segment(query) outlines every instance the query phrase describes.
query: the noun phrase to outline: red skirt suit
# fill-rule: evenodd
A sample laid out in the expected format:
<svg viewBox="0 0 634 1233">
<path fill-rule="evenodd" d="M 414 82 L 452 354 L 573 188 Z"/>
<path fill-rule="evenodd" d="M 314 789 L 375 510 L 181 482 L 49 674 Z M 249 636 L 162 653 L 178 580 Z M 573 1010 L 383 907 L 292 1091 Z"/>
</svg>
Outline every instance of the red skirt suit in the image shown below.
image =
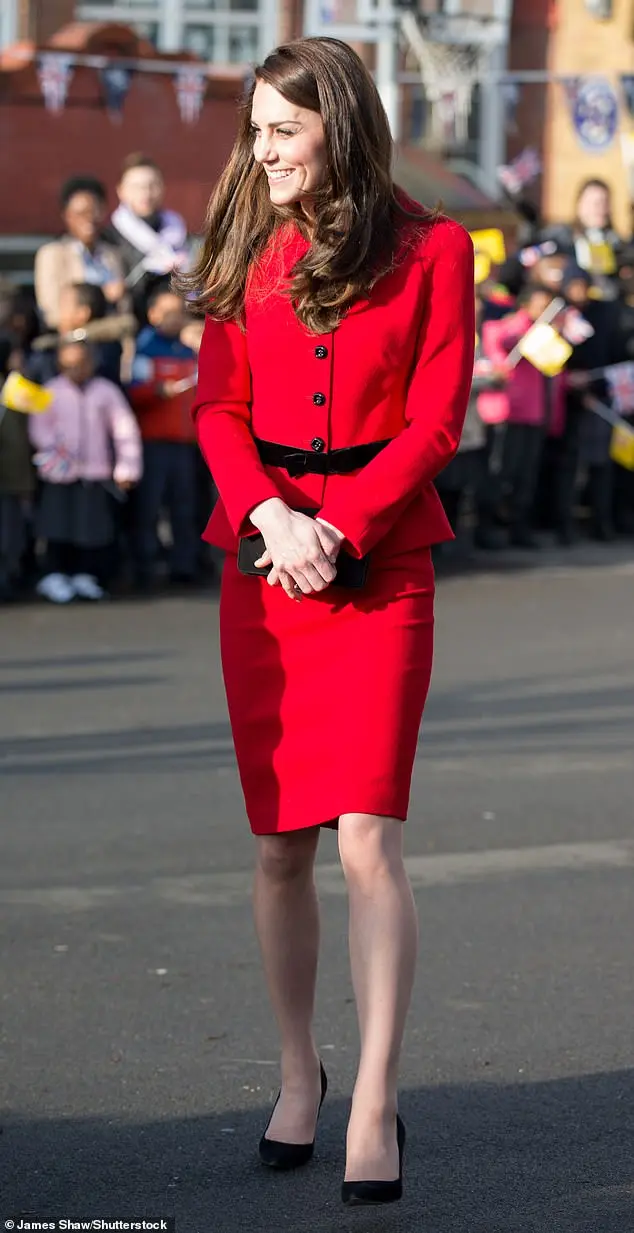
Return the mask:
<svg viewBox="0 0 634 1233">
<path fill-rule="evenodd" d="M 406 819 L 412 770 L 432 664 L 434 579 L 429 546 L 453 537 L 432 481 L 457 450 L 468 399 L 474 359 L 473 248 L 468 234 L 455 222 L 439 218 L 403 223 L 397 263 L 365 300 L 355 303 L 334 332 L 316 336 L 297 321 L 283 285 L 308 244 L 294 224 L 284 224 L 251 276 L 246 303 L 246 333 L 235 324 L 207 320 L 200 356 L 198 392 L 194 410 L 199 443 L 220 494 L 204 538 L 226 551 L 220 606 L 221 652 L 231 725 L 248 816 L 254 834 L 267 834 L 335 823 L 342 813 L 361 812 Z M 255 532 L 248 516 L 256 504 L 280 496 L 291 508 L 314 508 L 345 535 L 345 549 L 358 557 L 370 552 L 370 572 L 363 590 L 331 587 L 298 603 L 262 578 L 239 574 L 236 564 L 238 536 Z M 392 439 L 377 457 L 353 474 L 290 478 L 286 470 L 261 463 L 254 438 L 315 452 Z"/>
</svg>

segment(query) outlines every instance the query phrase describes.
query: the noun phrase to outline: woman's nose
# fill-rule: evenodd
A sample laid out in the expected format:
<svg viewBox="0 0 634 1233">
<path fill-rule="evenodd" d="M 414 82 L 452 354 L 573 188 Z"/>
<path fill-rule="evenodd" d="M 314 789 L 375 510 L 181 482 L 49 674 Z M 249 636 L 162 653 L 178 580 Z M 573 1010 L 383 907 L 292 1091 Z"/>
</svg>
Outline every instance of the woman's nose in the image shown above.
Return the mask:
<svg viewBox="0 0 634 1233">
<path fill-rule="evenodd" d="M 255 153 L 256 161 L 263 163 L 267 163 L 273 161 L 276 156 L 271 139 L 260 133 L 256 146 Z"/>
</svg>

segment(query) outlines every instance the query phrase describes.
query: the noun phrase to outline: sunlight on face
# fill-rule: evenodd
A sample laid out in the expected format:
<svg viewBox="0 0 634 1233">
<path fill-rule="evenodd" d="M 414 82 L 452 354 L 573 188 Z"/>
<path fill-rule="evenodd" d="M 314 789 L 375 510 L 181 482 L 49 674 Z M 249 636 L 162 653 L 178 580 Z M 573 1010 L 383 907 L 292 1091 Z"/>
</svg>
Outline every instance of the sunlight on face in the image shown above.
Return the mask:
<svg viewBox="0 0 634 1233">
<path fill-rule="evenodd" d="M 602 187 L 595 185 L 589 185 L 584 191 L 579 199 L 577 211 L 579 220 L 583 227 L 590 229 L 594 228 L 601 229 L 605 228 L 609 225 L 610 209 L 610 200 L 609 193 Z"/>
<path fill-rule="evenodd" d="M 148 218 L 161 207 L 164 193 L 164 183 L 160 174 L 153 168 L 140 166 L 129 170 L 125 173 L 117 189 L 120 201 L 135 213 L 139 218 Z"/>
<path fill-rule="evenodd" d="M 287 205 L 310 196 L 323 184 L 327 168 L 326 145 L 322 119 L 318 112 L 300 108 L 291 103 L 269 84 L 258 82 L 254 93 L 251 118 L 254 141 L 254 156 L 267 176 L 271 200 L 274 205 Z"/>
</svg>

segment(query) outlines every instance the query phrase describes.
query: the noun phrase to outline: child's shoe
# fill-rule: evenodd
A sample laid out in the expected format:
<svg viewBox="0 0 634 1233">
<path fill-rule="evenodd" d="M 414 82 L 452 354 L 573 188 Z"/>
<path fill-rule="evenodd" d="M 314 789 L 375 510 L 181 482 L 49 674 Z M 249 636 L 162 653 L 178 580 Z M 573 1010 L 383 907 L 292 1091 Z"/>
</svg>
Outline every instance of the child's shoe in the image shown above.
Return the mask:
<svg viewBox="0 0 634 1233">
<path fill-rule="evenodd" d="M 86 574 L 78 574 L 73 576 L 70 580 L 74 593 L 78 598 L 90 601 L 98 601 L 106 598 L 106 592 L 99 584 L 94 576 Z"/>
<path fill-rule="evenodd" d="M 71 602 L 75 596 L 75 589 L 69 577 L 60 573 L 51 573 L 42 578 L 36 586 L 36 593 L 50 602 L 58 604 L 65 604 Z"/>
</svg>

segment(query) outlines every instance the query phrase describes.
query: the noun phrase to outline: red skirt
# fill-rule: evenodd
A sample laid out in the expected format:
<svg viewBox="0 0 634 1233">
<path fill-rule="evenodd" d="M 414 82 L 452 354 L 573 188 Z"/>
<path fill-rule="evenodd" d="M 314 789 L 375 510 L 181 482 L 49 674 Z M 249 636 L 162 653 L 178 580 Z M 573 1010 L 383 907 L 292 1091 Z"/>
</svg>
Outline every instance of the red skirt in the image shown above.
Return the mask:
<svg viewBox="0 0 634 1233">
<path fill-rule="evenodd" d="M 433 648 L 434 572 L 429 548 L 373 559 L 365 587 L 355 591 L 332 587 L 299 603 L 289 599 L 281 587 L 270 588 L 265 579 L 239 574 L 234 554 L 225 557 L 220 606 L 221 653 L 231 726 L 247 813 L 253 834 L 287 832 L 319 825 L 335 825 L 341 813 L 361 812 L 405 820 L 420 726 L 431 675 Z"/>
</svg>

